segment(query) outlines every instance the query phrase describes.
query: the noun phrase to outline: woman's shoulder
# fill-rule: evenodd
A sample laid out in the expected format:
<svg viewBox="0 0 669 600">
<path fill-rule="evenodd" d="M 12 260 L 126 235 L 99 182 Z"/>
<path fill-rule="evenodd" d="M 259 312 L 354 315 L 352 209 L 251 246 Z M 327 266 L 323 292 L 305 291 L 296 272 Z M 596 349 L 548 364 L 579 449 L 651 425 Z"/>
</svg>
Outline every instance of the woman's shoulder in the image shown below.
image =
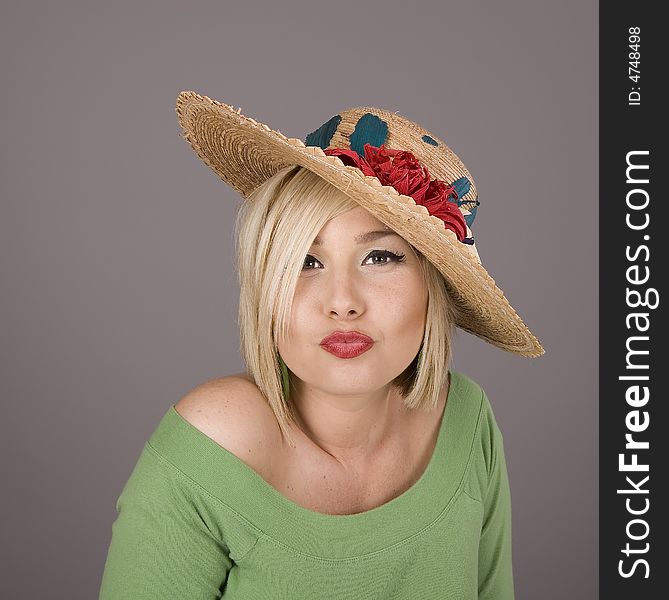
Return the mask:
<svg viewBox="0 0 669 600">
<path fill-rule="evenodd" d="M 466 396 L 480 397 L 482 393 L 484 393 L 483 389 L 479 383 L 464 373 L 459 371 L 451 370 L 451 384 L 454 386 L 456 393 Z"/>
<path fill-rule="evenodd" d="M 454 387 L 453 392 L 459 396 L 462 401 L 462 405 L 469 407 L 469 412 L 472 418 L 476 417 L 477 423 L 477 433 L 482 443 L 489 445 L 493 443 L 494 438 L 503 438 L 498 426 L 492 404 L 483 386 L 470 377 L 462 373 L 451 371 L 453 377 L 451 381 Z"/>
<path fill-rule="evenodd" d="M 184 395 L 175 405 L 176 411 L 188 422 L 218 444 L 233 454 L 262 475 L 266 475 L 271 468 L 272 459 L 280 442 L 280 430 L 274 413 L 253 380 L 245 372 L 209 380 L 197 386 Z"/>
</svg>

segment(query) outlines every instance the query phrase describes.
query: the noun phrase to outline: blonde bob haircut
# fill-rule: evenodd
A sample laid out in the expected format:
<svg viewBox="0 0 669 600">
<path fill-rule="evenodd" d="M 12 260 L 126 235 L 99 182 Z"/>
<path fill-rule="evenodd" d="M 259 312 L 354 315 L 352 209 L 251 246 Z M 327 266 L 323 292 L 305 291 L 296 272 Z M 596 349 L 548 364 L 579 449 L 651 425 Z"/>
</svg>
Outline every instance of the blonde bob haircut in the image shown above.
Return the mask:
<svg viewBox="0 0 669 600">
<path fill-rule="evenodd" d="M 307 254 L 313 240 L 328 220 L 360 205 L 319 176 L 305 168 L 293 165 L 282 169 L 256 189 L 240 207 L 235 224 L 236 248 L 240 288 L 239 316 L 240 350 L 248 372 L 274 412 L 283 435 L 292 443 L 289 427 L 297 421 L 290 393 L 294 376 L 279 357 L 277 341 L 285 338 L 288 330 L 293 296 Z M 451 344 L 454 333 L 454 306 L 446 289 L 446 283 L 439 271 L 419 252 L 411 246 L 419 261 L 428 292 L 428 303 L 425 332 L 419 351 L 409 366 L 390 383 L 399 389 L 406 408 L 428 410 L 437 407 L 440 392 L 448 380 L 451 358 Z"/>
</svg>

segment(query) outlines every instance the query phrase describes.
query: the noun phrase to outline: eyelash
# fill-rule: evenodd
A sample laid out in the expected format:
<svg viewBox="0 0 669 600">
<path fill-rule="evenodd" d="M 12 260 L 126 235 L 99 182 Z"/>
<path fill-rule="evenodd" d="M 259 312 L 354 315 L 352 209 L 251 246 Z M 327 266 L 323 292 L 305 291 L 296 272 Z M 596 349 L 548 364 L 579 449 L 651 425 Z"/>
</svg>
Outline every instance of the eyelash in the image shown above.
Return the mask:
<svg viewBox="0 0 669 600">
<path fill-rule="evenodd" d="M 391 251 L 385 250 L 374 250 L 367 256 L 365 260 L 374 255 L 379 256 L 384 256 L 390 259 L 388 262 L 380 263 L 374 263 L 377 265 L 384 266 L 390 264 L 391 262 L 395 262 L 399 263 L 404 262 L 406 258 L 405 254 L 398 254 Z M 305 262 L 310 258 L 315 261 L 320 262 L 312 256 L 308 254 L 305 258 Z M 302 270 L 314 270 L 310 268 L 305 269 L 304 265 Z"/>
</svg>

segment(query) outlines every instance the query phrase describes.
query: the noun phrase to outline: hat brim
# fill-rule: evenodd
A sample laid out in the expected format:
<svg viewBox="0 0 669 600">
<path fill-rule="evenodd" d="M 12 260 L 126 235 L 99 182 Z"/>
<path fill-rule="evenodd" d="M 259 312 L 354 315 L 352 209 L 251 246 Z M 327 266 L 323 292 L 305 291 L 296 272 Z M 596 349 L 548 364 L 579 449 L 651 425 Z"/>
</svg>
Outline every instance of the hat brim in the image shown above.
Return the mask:
<svg viewBox="0 0 669 600">
<path fill-rule="evenodd" d="M 224 181 L 246 198 L 260 185 L 284 167 L 299 165 L 312 171 L 346 194 L 399 234 L 432 262 L 444 277 L 448 291 L 457 309 L 455 323 L 460 328 L 506 351 L 528 357 L 538 357 L 544 353 L 543 347 L 512 307 L 499 287 L 481 264 L 476 250 L 458 240 L 454 232 L 445 228 L 443 220 L 429 214 L 424 206 L 416 204 L 413 198 L 400 194 L 391 186 L 385 186 L 375 177 L 365 176 L 357 167 L 345 166 L 338 157 L 325 155 L 321 147 L 307 146 L 300 139 L 290 138 L 251 118 L 230 106 L 191 91 L 179 93 L 176 109 L 183 136 L 190 144 L 200 159 Z"/>
</svg>

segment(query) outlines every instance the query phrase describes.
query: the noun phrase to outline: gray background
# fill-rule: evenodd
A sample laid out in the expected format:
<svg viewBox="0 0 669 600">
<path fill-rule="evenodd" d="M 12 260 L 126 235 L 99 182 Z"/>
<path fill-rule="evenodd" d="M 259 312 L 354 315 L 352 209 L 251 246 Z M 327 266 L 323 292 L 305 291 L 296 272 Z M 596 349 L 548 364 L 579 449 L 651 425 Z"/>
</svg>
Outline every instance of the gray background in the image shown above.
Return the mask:
<svg viewBox="0 0 669 600">
<path fill-rule="evenodd" d="M 3 598 L 96 598 L 111 533 L 116 500 L 144 444 L 168 407 L 200 382 L 244 369 L 238 352 L 237 285 L 231 224 L 241 199 L 198 160 L 179 132 L 173 104 L 179 91 L 189 88 L 232 105 L 287 135 L 301 138 L 343 108 L 366 104 L 399 111 L 446 140 L 465 162 L 476 180 L 482 202 L 473 228 L 483 263 L 546 348 L 546 356 L 531 360 L 505 353 L 462 331 L 455 340 L 455 366 L 486 388 L 504 437 L 512 494 L 515 581 L 518 599 L 590 599 L 597 596 L 598 154 L 598 6 L 595 1 L 415 2 L 145 2 L 4 2 L 0 15 L 2 138 L 0 272 L 3 521 L 0 594 Z"/>
</svg>

